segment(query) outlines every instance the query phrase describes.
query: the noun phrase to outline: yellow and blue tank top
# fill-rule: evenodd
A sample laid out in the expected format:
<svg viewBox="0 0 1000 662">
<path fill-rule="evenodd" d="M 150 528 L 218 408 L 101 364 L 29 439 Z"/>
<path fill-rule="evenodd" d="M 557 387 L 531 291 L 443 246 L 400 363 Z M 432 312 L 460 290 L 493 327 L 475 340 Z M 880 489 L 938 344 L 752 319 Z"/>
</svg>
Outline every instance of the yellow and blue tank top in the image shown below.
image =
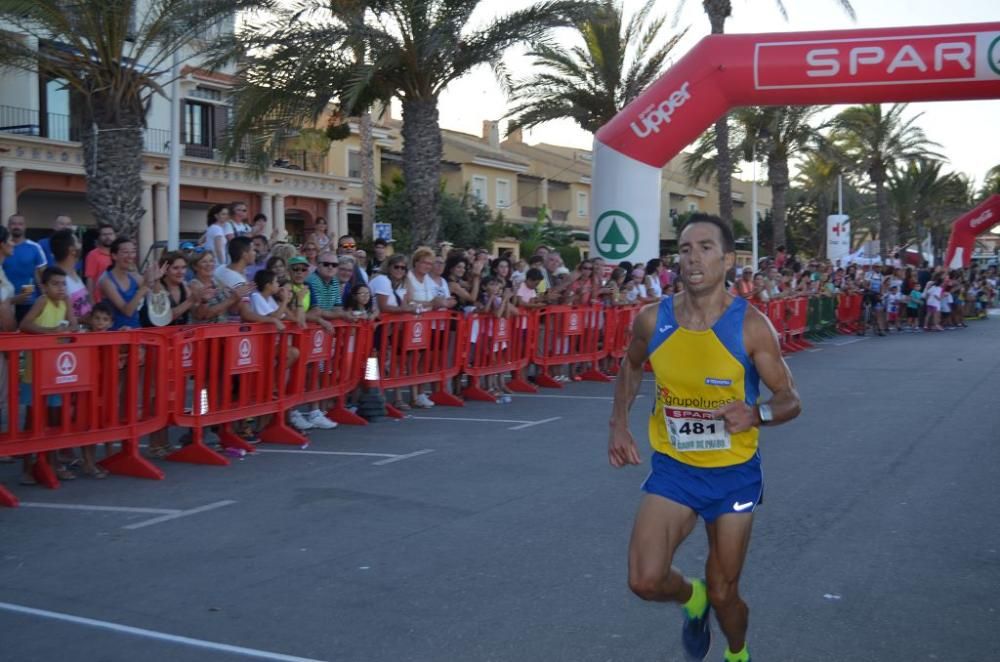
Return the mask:
<svg viewBox="0 0 1000 662">
<path fill-rule="evenodd" d="M 680 327 L 675 316 L 672 296 L 659 303 L 656 325 L 646 353 L 656 379 L 655 401 L 649 424 L 649 437 L 653 449 L 683 463 L 699 467 L 723 467 L 742 463 L 751 459 L 757 451 L 758 428 L 731 435 L 725 431 L 724 422 L 710 417 L 711 412 L 733 401 L 741 400 L 753 407 L 759 395 L 759 376 L 744 347 L 743 326 L 747 302 L 737 296 L 710 330 L 696 331 Z"/>
</svg>

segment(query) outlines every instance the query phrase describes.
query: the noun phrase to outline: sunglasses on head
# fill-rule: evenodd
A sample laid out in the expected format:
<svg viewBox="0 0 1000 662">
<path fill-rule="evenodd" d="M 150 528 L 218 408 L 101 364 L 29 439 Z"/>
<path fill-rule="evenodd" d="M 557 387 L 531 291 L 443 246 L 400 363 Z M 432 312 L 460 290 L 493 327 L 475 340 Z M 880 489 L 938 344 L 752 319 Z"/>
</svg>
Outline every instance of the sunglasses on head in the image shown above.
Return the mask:
<svg viewBox="0 0 1000 662">
<path fill-rule="evenodd" d="M 338 266 L 339 262 L 320 262 L 320 265 L 326 267 L 334 267 Z"/>
</svg>

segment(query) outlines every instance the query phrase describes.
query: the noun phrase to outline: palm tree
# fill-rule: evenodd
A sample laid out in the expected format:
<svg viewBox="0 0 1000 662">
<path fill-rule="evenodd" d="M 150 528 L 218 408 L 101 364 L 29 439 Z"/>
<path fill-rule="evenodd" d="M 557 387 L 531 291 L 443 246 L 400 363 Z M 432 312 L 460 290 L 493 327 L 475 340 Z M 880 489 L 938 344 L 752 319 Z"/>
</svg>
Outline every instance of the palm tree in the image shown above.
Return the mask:
<svg viewBox="0 0 1000 662">
<path fill-rule="evenodd" d="M 0 38 L 0 65 L 38 73 L 41 78 L 62 84 L 69 91 L 74 112 L 72 127 L 82 143 L 86 181 L 86 199 L 94 217 L 111 223 L 121 235 L 134 237 L 141 215 L 141 164 L 147 110 L 153 94 L 162 93 L 174 54 L 197 42 L 205 29 L 233 19 L 237 11 L 267 4 L 258 0 L 173 0 L 147 3 L 136 0 L 92 0 L 70 3 L 60 0 L 0 0 L 0 22 L 29 38 Z M 148 10 L 143 13 L 135 11 L 140 4 Z"/>
<path fill-rule="evenodd" d="M 940 243 L 944 230 L 957 214 L 969 208 L 972 203 L 971 189 L 966 178 L 956 173 L 942 173 L 943 162 L 932 159 L 917 159 L 907 163 L 890 174 L 889 185 L 889 197 L 899 225 L 901 244 L 914 240 L 918 242 L 930 231 L 935 244 Z"/>
<path fill-rule="evenodd" d="M 574 26 L 584 44 L 567 49 L 554 44 L 539 44 L 528 55 L 533 58 L 534 75 L 513 86 L 510 97 L 518 100 L 508 115 L 513 118 L 509 128 L 530 128 L 551 120 L 567 118 L 573 119 L 584 130 L 594 133 L 605 124 L 661 75 L 669 54 L 686 32 L 675 34 L 658 46 L 665 23 L 665 17 L 650 18 L 655 0 L 649 0 L 625 23 L 621 1 L 603 0 L 593 15 L 582 20 Z"/>
<path fill-rule="evenodd" d="M 737 109 L 729 116 L 734 124 L 733 138 L 735 142 L 729 146 L 729 151 L 737 153 L 745 161 L 761 160 L 765 164 L 772 193 L 773 245 L 777 246 L 786 244 L 785 228 L 788 192 L 790 188 L 789 161 L 792 155 L 805 153 L 812 148 L 818 137 L 817 129 L 810 123 L 826 107 L 808 106 L 779 106 L 775 107 L 746 107 Z M 695 151 L 685 158 L 685 169 L 691 179 L 696 182 L 709 176 L 712 171 L 712 163 L 707 157 L 711 151 L 717 149 L 717 136 L 715 126 L 706 131 L 698 142 Z"/>
<path fill-rule="evenodd" d="M 501 58 L 515 44 L 540 42 L 552 28 L 568 25 L 593 9 L 590 3 L 567 0 L 549 0 L 495 18 L 485 27 L 474 28 L 469 25 L 472 14 L 484 0 L 375 0 L 363 3 L 364 11 L 357 11 L 356 3 L 336 0 L 300 0 L 265 25 L 254 26 L 240 37 L 244 50 L 264 54 L 250 64 L 245 74 L 256 88 L 287 88 L 278 93 L 248 89 L 247 104 L 269 95 L 280 104 L 260 104 L 271 116 L 272 139 L 287 118 L 305 110 L 318 115 L 332 97 L 339 99 L 341 107 L 349 111 L 368 108 L 375 99 L 398 98 L 402 104 L 403 167 L 407 193 L 413 216 L 413 238 L 415 245 L 436 243 L 439 229 L 438 209 L 443 148 L 438 115 L 438 96 L 451 83 L 480 65 L 489 64 L 503 79 L 506 75 Z M 250 107 L 243 125 L 237 124 L 234 137 L 248 134 L 254 113 Z M 367 58 L 352 55 L 361 46 Z"/>
<path fill-rule="evenodd" d="M 717 121 L 714 128 L 717 176 L 719 195 L 720 216 L 728 223 L 732 223 L 732 203 L 731 180 L 733 169 L 729 138 L 729 125 L 724 116 Z M 732 15 L 732 0 L 702 0 L 702 6 L 710 21 L 711 34 L 723 34 L 726 20 Z M 857 18 L 849 0 L 837 0 L 853 21 Z M 782 0 L 774 0 L 784 20 L 788 18 L 787 11 Z M 685 1 L 681 0 L 678 15 Z"/>
<path fill-rule="evenodd" d="M 986 174 L 982 186 L 977 194 L 976 198 L 977 202 L 982 201 L 993 194 L 1000 194 L 1000 164 L 993 166 Z"/>
<path fill-rule="evenodd" d="M 940 156 L 929 149 L 938 145 L 927 138 L 922 129 L 915 125 L 919 114 L 905 121 L 902 116 L 908 104 L 894 104 L 885 113 L 881 104 L 866 104 L 847 108 L 832 120 L 832 139 L 837 142 L 857 173 L 866 175 L 875 192 L 879 221 L 880 250 L 884 258 L 895 248 L 898 241 L 898 231 L 895 219 L 892 214 L 887 189 L 887 182 L 891 172 L 900 162 Z"/>
</svg>

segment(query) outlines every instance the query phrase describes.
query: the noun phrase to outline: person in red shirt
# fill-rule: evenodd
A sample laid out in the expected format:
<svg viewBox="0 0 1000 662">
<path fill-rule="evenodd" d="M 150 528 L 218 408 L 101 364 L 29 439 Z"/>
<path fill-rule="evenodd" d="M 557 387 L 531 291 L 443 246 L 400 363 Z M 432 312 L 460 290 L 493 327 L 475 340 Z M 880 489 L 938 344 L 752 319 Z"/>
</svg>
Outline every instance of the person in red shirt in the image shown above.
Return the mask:
<svg viewBox="0 0 1000 662">
<path fill-rule="evenodd" d="M 774 261 L 774 266 L 780 271 L 782 270 L 785 264 L 787 257 L 786 249 L 784 245 L 779 245 L 776 250 L 776 255 Z"/>
<path fill-rule="evenodd" d="M 84 265 L 84 276 L 91 299 L 94 303 L 99 302 L 102 298 L 102 294 L 97 284 L 99 278 L 113 265 L 110 253 L 110 247 L 116 238 L 116 233 L 114 228 L 110 223 L 102 222 L 98 224 L 98 239 L 95 248 L 87 254 Z"/>
</svg>

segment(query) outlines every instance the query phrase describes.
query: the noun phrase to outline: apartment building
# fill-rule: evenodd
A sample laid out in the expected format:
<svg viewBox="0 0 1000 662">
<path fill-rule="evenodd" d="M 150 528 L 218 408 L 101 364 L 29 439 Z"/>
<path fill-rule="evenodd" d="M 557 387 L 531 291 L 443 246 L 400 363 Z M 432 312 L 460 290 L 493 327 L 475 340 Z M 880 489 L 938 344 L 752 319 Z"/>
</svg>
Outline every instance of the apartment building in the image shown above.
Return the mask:
<svg viewBox="0 0 1000 662">
<path fill-rule="evenodd" d="M 251 214 L 264 212 L 279 231 L 301 237 L 319 215 L 327 218 L 333 227 L 345 233 L 353 220 L 360 229 L 360 181 L 356 166 L 352 171 L 351 143 L 358 144 L 355 125 L 349 139 L 319 151 L 293 137 L 263 175 L 255 174 L 240 155 L 230 163 L 224 163 L 219 147 L 231 113 L 230 91 L 235 83 L 232 70 L 209 71 L 199 67 L 193 52 L 186 52 L 179 85 L 181 100 L 181 130 L 180 231 L 183 238 L 196 238 L 204 231 L 207 208 L 220 202 L 246 201 Z M 78 226 L 93 226 L 96 222 L 84 200 L 85 182 L 80 133 L 91 129 L 82 125 L 74 99 L 61 81 L 46 79 L 33 72 L 0 69 L 0 217 L 5 219 L 17 210 L 28 218 L 29 234 L 44 233 L 58 214 L 69 214 Z M 170 100 L 159 95 L 153 97 L 148 111 L 142 167 L 144 216 L 141 220 L 138 237 L 142 254 L 154 240 L 167 239 L 167 179 L 170 138 Z M 233 19 L 214 26 L 212 36 L 233 32 Z M 64 44 L 42 43 L 27 36 L 35 48 L 69 48 Z M 169 71 L 159 77 L 169 94 Z M 139 1 L 137 13 L 141 16 L 146 3 Z M 7 32 L 5 38 L 27 38 Z"/>
<path fill-rule="evenodd" d="M 576 243 L 584 256 L 589 249 L 592 155 L 590 150 L 544 143 L 530 145 L 523 142 L 522 131 L 514 130 L 501 142 L 498 121 L 484 121 L 481 135 L 477 136 L 446 129 L 442 129 L 443 149 L 442 177 L 449 193 L 461 194 L 465 189 L 511 223 L 534 223 L 542 210 L 553 223 L 563 224 L 572 231 Z M 660 237 L 665 250 L 676 239 L 675 218 L 684 213 L 695 211 L 718 214 L 718 195 L 714 180 L 692 184 L 683 170 L 684 153 L 669 162 L 662 174 Z M 734 218 L 749 229 L 751 222 L 751 182 L 733 178 Z M 401 146 L 382 151 L 383 173 L 401 173 Z M 770 188 L 757 185 L 758 217 L 764 217 L 771 205 Z M 509 241 L 500 240 L 495 249 L 514 248 Z M 388 120 L 386 124 L 398 128 L 398 120 Z"/>
</svg>

